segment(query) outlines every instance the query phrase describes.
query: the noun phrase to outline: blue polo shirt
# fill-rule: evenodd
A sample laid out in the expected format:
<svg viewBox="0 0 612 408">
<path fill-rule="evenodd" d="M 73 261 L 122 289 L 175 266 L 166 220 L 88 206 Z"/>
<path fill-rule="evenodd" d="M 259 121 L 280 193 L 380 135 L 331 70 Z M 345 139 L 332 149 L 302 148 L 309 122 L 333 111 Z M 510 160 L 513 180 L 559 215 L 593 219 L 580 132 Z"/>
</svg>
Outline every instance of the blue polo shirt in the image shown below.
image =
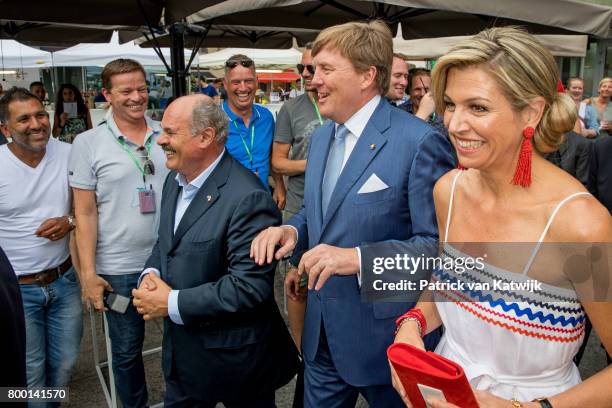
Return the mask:
<svg viewBox="0 0 612 408">
<path fill-rule="evenodd" d="M 222 107 L 227 114 L 230 120 L 228 138 L 225 146 L 229 153 L 238 161 L 247 168 L 258 175 L 264 186 L 268 187 L 268 181 L 270 162 L 270 156 L 274 130 L 274 119 L 272 113 L 267 109 L 261 106 L 253 104 L 252 115 L 247 129 L 242 119 L 232 111 L 228 105 L 227 101 L 224 101 Z"/>
<path fill-rule="evenodd" d="M 212 85 L 211 86 L 210 84 L 203 88 L 202 88 L 200 92 L 212 98 L 218 95 L 216 88 Z"/>
</svg>

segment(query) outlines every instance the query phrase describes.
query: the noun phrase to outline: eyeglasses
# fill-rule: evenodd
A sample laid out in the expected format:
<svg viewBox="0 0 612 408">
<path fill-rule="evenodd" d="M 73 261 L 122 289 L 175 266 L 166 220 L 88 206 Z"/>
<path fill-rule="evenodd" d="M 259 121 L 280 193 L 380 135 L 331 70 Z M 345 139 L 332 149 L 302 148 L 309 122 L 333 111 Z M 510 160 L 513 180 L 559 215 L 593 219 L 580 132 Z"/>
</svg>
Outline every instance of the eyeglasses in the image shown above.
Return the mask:
<svg viewBox="0 0 612 408">
<path fill-rule="evenodd" d="M 314 75 L 315 71 L 315 66 L 311 64 L 297 64 L 297 69 L 300 74 L 303 74 L 304 69 L 307 69 L 311 75 Z"/>
<path fill-rule="evenodd" d="M 148 153 L 145 147 L 144 146 L 140 146 L 137 150 L 140 154 L 141 159 L 144 159 L 143 167 L 143 171 L 145 175 L 155 175 L 155 167 L 153 162 L 150 158 Z"/>
<path fill-rule="evenodd" d="M 242 67 L 249 68 L 254 64 L 253 60 L 249 59 L 241 59 L 237 60 L 231 59 L 226 61 L 225 66 L 231 69 L 235 68 L 239 63 Z"/>
</svg>

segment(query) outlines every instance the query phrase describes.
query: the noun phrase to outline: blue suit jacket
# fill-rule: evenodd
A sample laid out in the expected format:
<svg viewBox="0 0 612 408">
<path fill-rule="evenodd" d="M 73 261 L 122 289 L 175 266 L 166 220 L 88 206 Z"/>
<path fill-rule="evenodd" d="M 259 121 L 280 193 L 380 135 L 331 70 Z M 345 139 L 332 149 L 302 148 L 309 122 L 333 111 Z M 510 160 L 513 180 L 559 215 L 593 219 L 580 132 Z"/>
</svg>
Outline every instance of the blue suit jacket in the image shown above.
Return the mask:
<svg viewBox="0 0 612 408">
<path fill-rule="evenodd" d="M 334 123 L 329 121 L 315 131 L 312 137 L 305 178 L 305 196 L 302 210 L 287 222 L 297 228 L 299 237 L 297 248 L 307 249 L 323 243 L 341 247 L 360 247 L 362 255 L 362 270 L 364 274 L 371 266 L 363 262 L 379 250 L 391 247 L 400 251 L 412 243 L 425 242 L 436 243 L 438 234 L 433 201 L 433 187 L 438 178 L 454 166 L 449 141 L 425 122 L 403 111 L 393 108 L 383 98 L 377 107 L 345 165 L 332 195 L 326 216 L 322 217 L 321 200 L 321 187 L 327 159 L 334 132 Z M 385 349 L 393 342 L 395 319 L 413 306 L 405 302 L 362 302 L 357 275 L 345 276 L 332 276 L 320 291 L 309 291 L 302 345 L 304 356 L 309 362 L 315 358 L 322 320 L 330 349 L 336 367 L 343 380 L 356 387 L 391 383 Z M 380 191 L 358 194 L 359 190 L 374 173 L 389 187 Z"/>
</svg>

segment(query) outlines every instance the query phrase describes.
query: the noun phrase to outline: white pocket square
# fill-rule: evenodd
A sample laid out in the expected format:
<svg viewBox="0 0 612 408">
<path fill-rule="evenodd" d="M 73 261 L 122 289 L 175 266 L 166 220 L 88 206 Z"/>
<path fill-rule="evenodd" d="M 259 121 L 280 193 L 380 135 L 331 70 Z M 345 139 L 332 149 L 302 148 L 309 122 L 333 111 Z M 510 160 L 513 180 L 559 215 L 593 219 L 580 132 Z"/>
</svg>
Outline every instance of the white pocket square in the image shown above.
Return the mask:
<svg viewBox="0 0 612 408">
<path fill-rule="evenodd" d="M 380 191 L 390 187 L 382 181 L 376 174 L 372 174 L 366 182 L 362 186 L 359 190 L 358 194 L 370 193 Z"/>
</svg>

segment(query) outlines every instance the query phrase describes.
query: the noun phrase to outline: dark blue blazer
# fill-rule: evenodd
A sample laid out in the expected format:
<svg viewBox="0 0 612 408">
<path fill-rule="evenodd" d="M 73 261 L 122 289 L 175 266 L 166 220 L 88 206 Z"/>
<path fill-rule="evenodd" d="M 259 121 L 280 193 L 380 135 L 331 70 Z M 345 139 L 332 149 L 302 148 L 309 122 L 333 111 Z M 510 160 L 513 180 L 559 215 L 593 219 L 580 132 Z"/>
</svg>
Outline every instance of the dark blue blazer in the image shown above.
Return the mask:
<svg viewBox="0 0 612 408">
<path fill-rule="evenodd" d="M 302 210 L 287 222 L 297 228 L 299 237 L 297 248 L 307 249 L 323 243 L 346 248 L 359 246 L 361 250 L 363 274 L 369 273 L 372 265 L 365 261 L 391 246 L 401 252 L 415 243 L 437 243 L 438 233 L 433 200 L 433 187 L 437 179 L 453 167 L 451 148 L 447 139 L 426 123 L 403 111 L 395 108 L 382 99 L 365 128 L 343 169 L 331 198 L 326 216 L 322 217 L 321 200 L 321 187 L 327 158 L 334 132 L 334 123 L 329 121 L 315 131 L 312 137 L 305 178 L 305 196 Z M 394 320 L 414 305 L 406 302 L 367 302 L 361 300 L 361 289 L 356 275 L 346 276 L 332 276 L 319 292 L 311 290 L 308 295 L 307 309 L 302 344 L 305 359 L 312 361 L 315 357 L 319 340 L 321 323 L 323 322 L 334 364 L 343 380 L 354 386 L 391 384 L 385 349 L 394 341 Z M 374 173 L 389 188 L 369 193 L 357 193 Z"/>
<path fill-rule="evenodd" d="M 241 165 L 225 152 L 219 163 L 197 193 L 174 232 L 175 209 L 180 188 L 175 179 L 176 172 L 169 173 L 163 190 L 158 240 L 145 266 L 160 269 L 162 279 L 179 292 L 178 307 L 184 325 L 175 324 L 167 317 L 164 322 L 164 331 L 162 364 L 165 376 L 179 381 L 187 394 L 197 400 L 214 402 L 249 398 L 281 387 L 293 377 L 298 363 L 296 349 L 274 300 L 273 282 L 276 263 L 259 266 L 249 257 L 251 242 L 259 232 L 267 227 L 280 224 L 281 216 L 269 193 L 255 175 Z"/>
</svg>

